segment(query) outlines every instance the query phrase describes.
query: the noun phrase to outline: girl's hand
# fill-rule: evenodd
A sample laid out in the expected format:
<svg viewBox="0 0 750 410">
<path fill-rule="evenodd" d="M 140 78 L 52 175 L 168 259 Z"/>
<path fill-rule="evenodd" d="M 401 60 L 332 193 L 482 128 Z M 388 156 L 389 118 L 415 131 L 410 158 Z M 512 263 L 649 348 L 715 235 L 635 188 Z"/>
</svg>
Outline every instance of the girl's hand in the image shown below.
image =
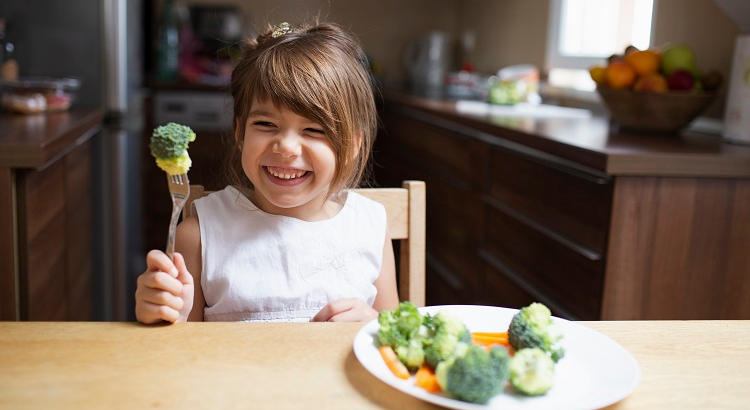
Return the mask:
<svg viewBox="0 0 750 410">
<path fill-rule="evenodd" d="M 157 250 L 151 250 L 147 256 L 147 270 L 138 277 L 135 298 L 136 303 L 135 312 L 138 321 L 147 324 L 156 323 L 163 320 L 169 322 L 182 322 L 186 321 L 193 305 L 194 287 L 192 275 L 188 272 L 182 255 L 176 252 L 174 254 L 174 263 L 164 252 Z"/>
<path fill-rule="evenodd" d="M 335 300 L 320 310 L 310 321 L 313 322 L 322 322 L 326 321 L 337 322 L 361 322 L 371 320 L 378 317 L 378 312 L 366 303 L 360 299 L 352 298 Z"/>
</svg>

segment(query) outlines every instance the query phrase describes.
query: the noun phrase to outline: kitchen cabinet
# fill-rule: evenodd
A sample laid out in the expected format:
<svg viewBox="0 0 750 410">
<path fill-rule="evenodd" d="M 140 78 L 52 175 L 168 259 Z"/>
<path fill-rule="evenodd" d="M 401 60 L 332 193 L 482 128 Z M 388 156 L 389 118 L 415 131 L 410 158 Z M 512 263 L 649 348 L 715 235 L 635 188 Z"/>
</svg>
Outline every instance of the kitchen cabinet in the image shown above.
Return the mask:
<svg viewBox="0 0 750 410">
<path fill-rule="evenodd" d="M 67 112 L 28 116 L 0 113 L 0 244 L 0 320 L 92 320 L 93 279 L 94 271 L 92 254 L 94 231 L 92 136 L 99 132 L 103 115 L 101 110 L 81 110 Z"/>
<path fill-rule="evenodd" d="M 603 118 L 577 119 L 517 119 L 461 114 L 450 101 L 419 98 L 387 91 L 381 108 L 382 126 L 374 151 L 374 170 L 378 184 L 391 185 L 403 179 L 423 179 L 427 186 L 427 304 L 475 303 L 519 307 L 536 300 L 547 304 L 555 314 L 572 319 L 750 319 L 750 286 L 745 279 L 750 273 L 750 257 L 746 256 L 750 235 L 750 147 L 726 145 L 713 135 L 645 135 L 616 131 Z"/>
</svg>

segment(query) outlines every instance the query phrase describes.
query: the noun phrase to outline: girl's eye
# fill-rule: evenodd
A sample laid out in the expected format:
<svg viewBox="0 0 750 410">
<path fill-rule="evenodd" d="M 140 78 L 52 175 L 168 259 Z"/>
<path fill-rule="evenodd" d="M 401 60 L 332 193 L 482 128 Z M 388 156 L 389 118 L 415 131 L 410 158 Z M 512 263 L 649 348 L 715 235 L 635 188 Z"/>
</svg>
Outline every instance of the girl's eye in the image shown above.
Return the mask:
<svg viewBox="0 0 750 410">
<path fill-rule="evenodd" d="M 264 121 L 256 121 L 252 123 L 254 125 L 262 127 L 274 127 L 274 124 L 270 122 Z"/>
<path fill-rule="evenodd" d="M 321 136 L 322 136 L 325 134 L 324 130 L 320 129 L 312 128 L 306 128 L 305 131 L 307 131 L 307 132 Z"/>
</svg>

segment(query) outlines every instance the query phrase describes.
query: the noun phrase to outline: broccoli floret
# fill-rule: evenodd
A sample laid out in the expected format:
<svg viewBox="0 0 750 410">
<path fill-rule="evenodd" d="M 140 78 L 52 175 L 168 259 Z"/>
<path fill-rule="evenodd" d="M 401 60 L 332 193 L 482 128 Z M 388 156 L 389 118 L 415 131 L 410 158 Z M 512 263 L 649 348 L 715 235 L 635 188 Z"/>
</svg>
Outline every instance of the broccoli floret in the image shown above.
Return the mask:
<svg viewBox="0 0 750 410">
<path fill-rule="evenodd" d="M 461 336 L 462 334 L 467 332 L 466 326 L 461 320 L 456 317 L 444 312 L 438 312 L 434 317 L 433 323 L 435 323 L 436 331 L 458 336 Z"/>
<path fill-rule="evenodd" d="M 175 158 L 156 158 L 156 165 L 170 175 L 177 175 L 187 173 L 192 163 L 192 162 L 186 150 L 179 156 Z"/>
<path fill-rule="evenodd" d="M 389 311 L 385 310 L 381 311 L 378 317 L 378 321 L 380 326 L 378 332 L 378 340 L 381 345 L 387 345 L 396 347 L 401 346 L 408 346 L 410 338 L 420 336 L 424 331 L 420 329 L 422 326 L 422 317 L 415 306 L 409 302 L 401 302 L 398 308 Z"/>
<path fill-rule="evenodd" d="M 424 354 L 422 340 L 420 337 L 416 337 L 409 340 L 408 344 L 403 344 L 396 346 L 395 351 L 400 361 L 410 369 L 418 369 L 424 362 Z"/>
<path fill-rule="evenodd" d="M 176 158 L 183 154 L 186 150 L 189 142 L 195 141 L 196 135 L 189 127 L 174 123 L 169 123 L 155 128 L 152 134 L 150 145 L 150 152 L 155 158 L 160 159 Z"/>
<path fill-rule="evenodd" d="M 436 376 L 439 384 L 446 393 L 460 400 L 476 403 L 485 403 L 502 390 L 508 377 L 510 360 L 504 347 L 494 347 L 491 353 L 478 346 L 459 343 L 459 353 L 455 356 L 439 363 L 436 370 Z"/>
<path fill-rule="evenodd" d="M 457 318 L 443 312 L 439 312 L 428 320 L 429 328 L 429 332 L 433 337 L 424 339 L 425 360 L 427 364 L 434 368 L 442 361 L 446 360 L 454 355 L 454 350 L 459 342 L 467 343 L 471 343 L 471 336 L 464 323 Z"/>
<path fill-rule="evenodd" d="M 564 356 L 564 350 L 560 347 L 556 346 L 557 342 L 561 339 L 561 335 L 555 333 L 552 325 L 553 323 L 550 310 L 544 305 L 540 303 L 533 303 L 521 309 L 512 319 L 508 331 L 508 337 L 510 345 L 516 350 L 536 347 L 548 353 L 552 358 L 556 362 Z"/>
<path fill-rule="evenodd" d="M 528 395 L 540 395 L 544 394 L 551 388 L 554 378 L 554 363 L 551 357 L 541 349 L 537 348 L 526 348 L 517 351 L 510 362 L 510 384 L 520 393 Z"/>
</svg>

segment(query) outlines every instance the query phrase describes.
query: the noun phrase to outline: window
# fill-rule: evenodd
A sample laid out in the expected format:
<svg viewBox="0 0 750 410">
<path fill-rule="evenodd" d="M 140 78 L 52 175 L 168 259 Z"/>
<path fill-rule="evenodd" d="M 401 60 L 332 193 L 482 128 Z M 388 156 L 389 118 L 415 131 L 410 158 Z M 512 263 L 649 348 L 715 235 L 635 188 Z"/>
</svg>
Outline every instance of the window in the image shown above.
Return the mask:
<svg viewBox="0 0 750 410">
<path fill-rule="evenodd" d="M 646 49 L 651 45 L 653 13 L 655 0 L 551 0 L 549 30 L 547 48 L 547 66 L 549 70 L 549 83 L 554 86 L 570 87 L 586 90 L 592 90 L 596 87 L 588 75 L 587 68 L 593 65 L 602 64 L 609 55 L 622 53 L 629 44 L 641 49 Z"/>
</svg>

